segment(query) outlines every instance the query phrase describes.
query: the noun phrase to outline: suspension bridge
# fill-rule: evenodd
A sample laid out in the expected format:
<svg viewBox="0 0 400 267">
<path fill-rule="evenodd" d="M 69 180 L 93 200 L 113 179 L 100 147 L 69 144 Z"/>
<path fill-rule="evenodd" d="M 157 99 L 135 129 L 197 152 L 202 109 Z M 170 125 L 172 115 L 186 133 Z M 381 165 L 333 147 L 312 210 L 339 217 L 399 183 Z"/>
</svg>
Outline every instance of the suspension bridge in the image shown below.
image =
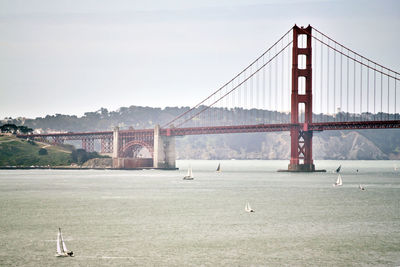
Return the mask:
<svg viewBox="0 0 400 267">
<path fill-rule="evenodd" d="M 400 73 L 384 66 L 350 49 L 313 27 L 299 27 L 295 25 L 280 38 L 269 48 L 235 76 L 196 105 L 169 121 L 156 125 L 154 129 L 128 130 L 120 130 L 116 128 L 112 131 L 80 133 L 38 134 L 20 137 L 38 138 L 60 144 L 67 140 L 82 140 L 82 148 L 93 152 L 95 140 L 100 140 L 102 153 L 113 153 L 113 168 L 140 168 L 147 167 L 171 169 L 175 168 L 175 136 L 238 133 L 289 131 L 291 140 L 291 155 L 288 171 L 316 172 L 312 154 L 313 131 L 367 129 L 400 128 L 399 102 Z M 140 158 L 139 151 L 145 147 L 149 152 L 152 158 Z"/>
</svg>

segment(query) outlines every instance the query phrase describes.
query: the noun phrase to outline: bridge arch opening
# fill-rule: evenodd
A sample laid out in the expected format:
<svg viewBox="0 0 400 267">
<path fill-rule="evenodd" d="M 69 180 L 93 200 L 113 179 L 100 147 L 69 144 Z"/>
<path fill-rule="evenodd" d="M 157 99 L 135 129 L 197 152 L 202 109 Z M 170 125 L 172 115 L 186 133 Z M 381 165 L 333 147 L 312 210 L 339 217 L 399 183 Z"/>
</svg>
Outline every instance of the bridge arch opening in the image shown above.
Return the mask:
<svg viewBox="0 0 400 267">
<path fill-rule="evenodd" d="M 152 158 L 153 156 L 153 147 L 150 145 L 144 142 L 140 141 L 132 141 L 128 143 L 122 148 L 121 155 L 124 158 Z"/>
</svg>

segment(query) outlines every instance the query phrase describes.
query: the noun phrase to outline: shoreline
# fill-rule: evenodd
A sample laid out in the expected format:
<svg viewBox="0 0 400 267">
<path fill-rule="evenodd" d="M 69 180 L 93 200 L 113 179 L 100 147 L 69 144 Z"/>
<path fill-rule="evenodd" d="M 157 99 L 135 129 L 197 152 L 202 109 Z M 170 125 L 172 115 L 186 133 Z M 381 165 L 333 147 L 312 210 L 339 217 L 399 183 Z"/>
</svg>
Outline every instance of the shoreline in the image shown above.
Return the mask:
<svg viewBox="0 0 400 267">
<path fill-rule="evenodd" d="M 80 167 L 60 166 L 54 166 L 50 167 L 42 166 L 25 166 L 27 167 L 21 166 L 0 166 L 0 170 L 24 170 L 39 169 L 60 170 L 154 170 L 179 170 L 179 168 L 155 168 L 151 167 L 131 168 L 122 168 L 102 167 Z"/>
</svg>

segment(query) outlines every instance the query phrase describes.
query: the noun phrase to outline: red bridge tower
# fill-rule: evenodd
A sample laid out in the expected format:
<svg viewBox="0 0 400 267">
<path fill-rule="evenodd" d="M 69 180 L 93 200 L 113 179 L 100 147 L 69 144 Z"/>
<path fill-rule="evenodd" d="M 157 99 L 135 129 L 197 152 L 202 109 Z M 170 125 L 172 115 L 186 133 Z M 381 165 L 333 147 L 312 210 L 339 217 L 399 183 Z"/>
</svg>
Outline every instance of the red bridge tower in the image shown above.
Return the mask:
<svg viewBox="0 0 400 267">
<path fill-rule="evenodd" d="M 292 64 L 292 82 L 291 105 L 291 120 L 292 126 L 290 131 L 291 139 L 291 156 L 290 163 L 288 167 L 288 171 L 299 172 L 310 172 L 315 171 L 315 167 L 313 163 L 312 152 L 312 140 L 313 132 L 309 130 L 309 126 L 312 122 L 312 55 L 311 38 L 312 28 L 310 25 L 306 28 L 303 27 L 299 28 L 296 24 L 293 28 L 293 41 Z M 299 120 L 299 105 L 304 104 L 304 120 L 302 124 Z M 302 40 L 306 39 L 306 47 L 299 47 L 299 36 Z M 305 57 L 305 66 L 299 66 L 299 57 L 303 57 L 303 63 Z M 299 92 L 299 88 L 305 88 L 305 91 Z M 303 41 L 302 46 L 304 46 Z"/>
</svg>

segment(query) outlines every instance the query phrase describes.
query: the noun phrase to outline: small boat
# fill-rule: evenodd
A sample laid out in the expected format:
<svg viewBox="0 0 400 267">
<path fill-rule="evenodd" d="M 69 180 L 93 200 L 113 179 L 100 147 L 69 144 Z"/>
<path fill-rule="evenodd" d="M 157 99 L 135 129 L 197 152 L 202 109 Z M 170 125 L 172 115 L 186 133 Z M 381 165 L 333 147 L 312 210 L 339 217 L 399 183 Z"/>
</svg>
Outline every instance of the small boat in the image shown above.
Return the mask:
<svg viewBox="0 0 400 267">
<path fill-rule="evenodd" d="M 254 211 L 251 207 L 249 203 L 250 202 L 247 202 L 245 207 L 245 211 L 248 212 L 254 212 Z"/>
<path fill-rule="evenodd" d="M 365 189 L 360 183 L 359 185 L 359 189 L 361 190 L 365 190 Z"/>
<path fill-rule="evenodd" d="M 183 177 L 183 180 L 192 180 L 194 179 L 192 170 L 191 166 L 189 166 L 187 175 Z"/>
<path fill-rule="evenodd" d="M 341 169 L 341 165 L 336 169 L 336 173 L 339 173 Z"/>
<path fill-rule="evenodd" d="M 334 187 L 341 186 L 342 186 L 343 182 L 342 181 L 342 176 L 339 174 L 337 179 L 335 183 L 333 185 Z"/>
<path fill-rule="evenodd" d="M 69 251 L 66 246 L 62 236 L 61 229 L 60 227 L 58 232 L 57 239 L 57 252 L 55 256 L 58 257 L 73 257 L 73 251 Z"/>
<path fill-rule="evenodd" d="M 217 172 L 221 172 L 220 164 L 219 164 L 216 170 Z"/>
</svg>

